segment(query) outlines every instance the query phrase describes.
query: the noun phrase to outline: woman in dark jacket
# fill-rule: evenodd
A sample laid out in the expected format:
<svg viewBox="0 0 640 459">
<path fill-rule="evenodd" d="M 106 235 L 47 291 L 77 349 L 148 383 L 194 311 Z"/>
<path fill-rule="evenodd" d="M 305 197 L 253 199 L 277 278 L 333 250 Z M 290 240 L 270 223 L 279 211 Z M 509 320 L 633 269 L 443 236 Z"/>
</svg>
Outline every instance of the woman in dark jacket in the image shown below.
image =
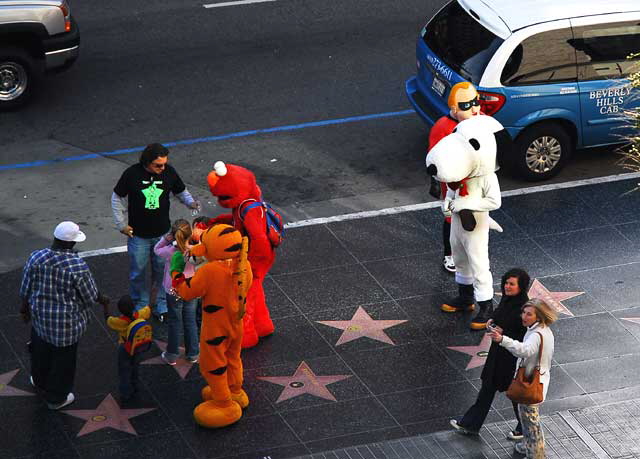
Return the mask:
<svg viewBox="0 0 640 459">
<path fill-rule="evenodd" d="M 453 419 L 449 422 L 459 432 L 467 434 L 477 434 L 485 420 L 497 391 L 502 392 L 506 391 L 514 376 L 517 359 L 508 351 L 496 343 L 492 342 L 481 376 L 482 385 L 475 404 L 470 408 L 460 420 Z M 530 283 L 530 276 L 522 269 L 515 268 L 508 271 L 502 278 L 502 297 L 500 303 L 487 323 L 487 328 L 494 326 L 504 335 L 519 341 L 523 339 L 527 329 L 522 325 L 521 315 L 521 308 L 529 299 L 527 294 Z M 512 403 L 518 424 L 515 430 L 509 433 L 508 437 L 513 440 L 520 440 L 522 436 L 522 431 L 517 404 Z"/>
</svg>

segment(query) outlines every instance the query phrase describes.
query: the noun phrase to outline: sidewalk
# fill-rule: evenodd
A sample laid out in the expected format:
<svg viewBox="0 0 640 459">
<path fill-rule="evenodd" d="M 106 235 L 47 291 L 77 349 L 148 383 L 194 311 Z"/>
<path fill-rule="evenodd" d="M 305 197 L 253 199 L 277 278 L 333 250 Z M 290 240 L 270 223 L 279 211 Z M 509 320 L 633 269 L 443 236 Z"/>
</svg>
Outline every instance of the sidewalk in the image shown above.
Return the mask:
<svg viewBox="0 0 640 459">
<path fill-rule="evenodd" d="M 640 400 L 635 400 L 582 409 L 561 411 L 542 418 L 546 444 L 546 458 L 551 459 L 579 458 L 594 459 L 623 458 L 627 459 L 640 457 L 640 431 L 635 420 L 640 412 Z M 305 456 L 300 459 L 453 459 L 509 458 L 522 456 L 513 452 L 514 443 L 506 439 L 506 435 L 513 427 L 511 422 L 502 422 L 486 423 L 479 436 L 463 436 L 451 431 L 445 431 L 391 441 L 368 444 Z"/>
<path fill-rule="evenodd" d="M 29 331 L 17 313 L 21 269 L 0 275 L 5 291 L 0 308 L 0 457 L 93 458 L 281 458 L 310 455 L 329 458 L 411 457 L 492 458 L 511 457 L 511 444 L 503 436 L 513 425 L 511 403 L 502 395 L 497 396 L 480 438 L 466 438 L 449 431 L 448 420 L 463 413 L 475 400 L 489 343 L 481 332 L 469 331 L 470 314 L 444 314 L 438 305 L 455 290 L 454 278 L 441 268 L 441 215 L 438 209 L 431 209 L 289 229 L 265 288 L 277 333 L 244 353 L 245 387 L 251 402 L 241 422 L 221 430 L 204 430 L 195 425 L 191 412 L 199 401 L 203 382 L 197 367 L 182 360 L 175 368 L 161 363 L 159 355 L 166 342 L 166 325 L 155 324 L 156 345 L 140 370 L 144 388 L 139 402 L 121 407 L 117 390 L 116 337 L 101 321 L 99 307 L 79 348 L 74 404 L 60 412 L 50 412 L 29 386 L 29 356 L 25 347 Z M 531 296 L 545 296 L 561 314 L 554 326 L 556 349 L 548 398 L 542 407 L 550 458 L 608 457 L 623 458 L 640 457 L 636 424 L 640 406 L 640 192 L 620 196 L 634 187 L 637 179 L 506 197 L 493 218 L 503 226 L 504 234 L 492 233 L 490 251 L 494 282 L 510 267 L 523 266 L 536 281 Z M 119 253 L 86 258 L 101 289 L 113 299 L 127 292 L 127 255 Z"/>
</svg>

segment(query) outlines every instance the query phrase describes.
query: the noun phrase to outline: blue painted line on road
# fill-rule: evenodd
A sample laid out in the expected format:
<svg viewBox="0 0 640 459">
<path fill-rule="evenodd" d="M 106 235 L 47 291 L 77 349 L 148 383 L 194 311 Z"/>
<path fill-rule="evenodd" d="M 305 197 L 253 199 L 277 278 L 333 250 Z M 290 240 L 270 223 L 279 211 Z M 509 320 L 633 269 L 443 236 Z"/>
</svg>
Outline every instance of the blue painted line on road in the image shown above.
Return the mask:
<svg viewBox="0 0 640 459">
<path fill-rule="evenodd" d="M 349 117 L 312 122 L 268 128 L 243 131 L 220 135 L 181 140 L 172 142 L 163 142 L 163 145 L 169 147 L 189 145 L 211 142 L 234 138 L 251 136 L 261 134 L 290 131 L 314 127 L 318 127 L 362 121 L 384 118 L 396 117 L 416 113 L 413 109 Z M 80 155 L 62 158 L 56 158 L 48 160 L 41 160 L 25 163 L 0 165 L 0 171 L 7 170 L 38 167 L 48 165 L 69 161 L 77 161 L 133 153 L 141 152 L 145 146 L 131 148 L 114 150 L 105 152 L 84 154 Z"/>
</svg>

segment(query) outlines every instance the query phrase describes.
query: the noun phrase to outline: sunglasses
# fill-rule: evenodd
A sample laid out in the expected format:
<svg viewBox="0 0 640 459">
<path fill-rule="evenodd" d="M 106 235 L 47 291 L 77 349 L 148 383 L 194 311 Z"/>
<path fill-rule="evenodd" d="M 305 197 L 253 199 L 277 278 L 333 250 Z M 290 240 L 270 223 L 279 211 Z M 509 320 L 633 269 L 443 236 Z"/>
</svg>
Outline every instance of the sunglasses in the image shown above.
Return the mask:
<svg viewBox="0 0 640 459">
<path fill-rule="evenodd" d="M 477 95 L 476 97 L 469 101 L 463 102 L 458 102 L 458 105 L 459 109 L 463 111 L 467 111 L 471 109 L 472 107 L 477 106 L 481 106 Z"/>
</svg>

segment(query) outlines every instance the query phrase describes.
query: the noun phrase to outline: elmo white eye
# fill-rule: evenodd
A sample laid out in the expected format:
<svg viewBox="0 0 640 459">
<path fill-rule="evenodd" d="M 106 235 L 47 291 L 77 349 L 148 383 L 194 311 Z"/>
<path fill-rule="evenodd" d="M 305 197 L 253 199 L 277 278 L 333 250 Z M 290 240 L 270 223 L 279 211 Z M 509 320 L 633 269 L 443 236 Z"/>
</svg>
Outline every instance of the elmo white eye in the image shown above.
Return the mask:
<svg viewBox="0 0 640 459">
<path fill-rule="evenodd" d="M 227 169 L 225 163 L 221 161 L 217 161 L 214 165 L 214 168 L 216 175 L 221 177 L 226 175 L 227 173 Z"/>
</svg>

